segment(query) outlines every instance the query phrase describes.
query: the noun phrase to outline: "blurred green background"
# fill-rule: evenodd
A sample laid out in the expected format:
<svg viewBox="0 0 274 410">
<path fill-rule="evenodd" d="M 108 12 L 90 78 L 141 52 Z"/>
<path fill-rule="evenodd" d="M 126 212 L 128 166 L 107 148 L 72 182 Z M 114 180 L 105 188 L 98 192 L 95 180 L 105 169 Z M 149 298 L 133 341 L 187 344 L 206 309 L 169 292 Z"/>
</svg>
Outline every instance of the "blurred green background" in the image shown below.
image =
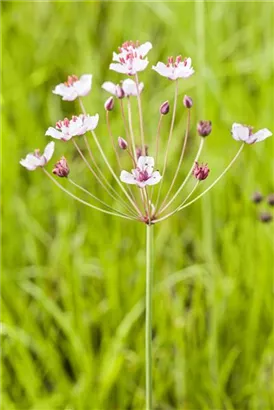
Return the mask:
<svg viewBox="0 0 274 410">
<path fill-rule="evenodd" d="M 230 136 L 231 123 L 235 121 L 274 130 L 273 107 L 273 2 L 39 2 L 2 2 L 3 74 L 2 113 L 3 155 L 2 176 L 3 190 L 2 357 L 3 361 L 2 408 L 6 410 L 89 410 L 144 409 L 144 311 L 145 273 L 145 225 L 107 216 L 87 208 L 67 197 L 40 172 L 29 172 L 19 165 L 19 160 L 36 147 L 44 148 L 49 138 L 44 136 L 46 128 L 65 116 L 80 112 L 77 102 L 65 103 L 50 91 L 70 74 L 93 73 L 93 90 L 83 101 L 89 113 L 101 113 L 98 135 L 111 161 L 115 161 L 106 131 L 103 106 L 107 95 L 100 87 L 105 80 L 118 81 L 124 77 L 108 70 L 113 51 L 125 40 L 151 41 L 154 46 L 148 56 L 151 65 L 177 54 L 192 57 L 195 74 L 189 80 L 180 82 L 180 100 L 165 188 L 176 167 L 185 125 L 185 111 L 181 102 L 186 92 L 194 99 L 191 135 L 187 159 L 180 175 L 180 180 L 187 173 L 197 146 L 195 124 L 200 118 L 213 120 L 213 132 L 208 138 L 201 158 L 212 168 L 205 187 L 223 170 L 240 146 Z M 153 330 L 154 335 L 153 368 L 155 409 L 228 410 L 273 410 L 273 225 L 258 222 L 258 210 L 271 210 L 265 202 L 257 206 L 249 200 L 253 192 L 259 189 L 265 196 L 273 190 L 273 137 L 263 143 L 247 146 L 231 171 L 205 198 L 155 227 L 155 284 Z M 172 104 L 174 84 L 148 69 L 139 76 L 145 84 L 142 100 L 145 114 L 146 134 L 153 142 L 157 126 L 159 105 L 168 98 Z M 94 181 L 69 144 L 58 143 L 54 159 L 65 153 L 71 165 L 71 177 L 94 193 L 111 202 Z M 115 136 L 124 135 L 117 109 L 111 116 Z M 162 141 L 166 139 L 170 117 L 166 117 Z"/>
</svg>

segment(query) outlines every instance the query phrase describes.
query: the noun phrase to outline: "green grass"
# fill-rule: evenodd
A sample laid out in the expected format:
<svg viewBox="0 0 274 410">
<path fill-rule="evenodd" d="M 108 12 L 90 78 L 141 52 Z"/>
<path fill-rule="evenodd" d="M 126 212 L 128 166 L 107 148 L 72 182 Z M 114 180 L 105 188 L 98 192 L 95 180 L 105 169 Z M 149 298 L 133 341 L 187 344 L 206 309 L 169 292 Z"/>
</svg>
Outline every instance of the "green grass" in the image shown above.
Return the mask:
<svg viewBox="0 0 274 410">
<path fill-rule="evenodd" d="M 108 70 L 112 52 L 126 39 L 150 40 L 154 47 L 148 56 L 151 64 L 175 54 L 191 55 L 196 74 L 188 80 L 180 82 L 180 100 L 186 92 L 194 98 L 190 151 L 180 178 L 188 171 L 197 142 L 195 123 L 200 119 L 212 119 L 214 132 L 208 137 L 202 158 L 211 168 L 209 183 L 222 171 L 239 147 L 228 133 L 233 121 L 274 129 L 273 110 L 273 4 L 256 2 L 141 2 L 39 2 L 2 2 L 3 59 L 2 130 L 3 137 L 2 174 L 3 193 L 2 352 L 2 410 L 110 410 L 143 409 L 145 400 L 144 379 L 145 226 L 129 222 L 103 215 L 74 202 L 49 182 L 41 172 L 28 172 L 17 163 L 27 152 L 46 145 L 45 130 L 58 119 L 79 111 L 77 104 L 63 102 L 50 91 L 69 74 L 93 73 L 93 91 L 84 101 L 89 112 L 103 114 L 103 104 L 107 96 L 99 87 L 106 80 L 120 81 L 121 76 Z M 273 137 L 263 143 L 246 147 L 233 169 L 204 199 L 155 227 L 155 284 L 153 325 L 154 341 L 154 403 L 157 410 L 270 410 L 274 408 L 273 371 L 273 224 L 261 224 L 257 219 L 258 210 L 268 207 L 263 204 L 257 208 L 249 199 L 256 188 L 265 194 L 273 192 Z M 140 76 L 145 85 L 143 96 L 146 134 L 154 138 L 160 103 L 167 99 L 172 101 L 173 84 L 148 69 Z M 69 144 L 58 144 L 55 158 L 64 153 L 71 164 L 73 178 L 103 198 L 107 198 L 93 181 Z M 182 115 L 177 117 L 167 181 L 175 169 L 186 118 Z M 97 131 L 110 159 L 115 160 L 108 142 L 105 125 L 102 119 Z M 113 128 L 116 136 L 121 133 L 119 116 L 113 112 Z"/>
</svg>

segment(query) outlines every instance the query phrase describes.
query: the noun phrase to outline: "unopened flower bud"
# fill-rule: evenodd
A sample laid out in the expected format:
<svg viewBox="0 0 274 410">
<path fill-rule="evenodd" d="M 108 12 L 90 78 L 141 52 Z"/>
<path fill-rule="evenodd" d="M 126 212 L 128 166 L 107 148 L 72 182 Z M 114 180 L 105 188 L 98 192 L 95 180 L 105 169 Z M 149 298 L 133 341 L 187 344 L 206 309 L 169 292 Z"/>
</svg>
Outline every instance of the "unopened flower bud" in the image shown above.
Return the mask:
<svg viewBox="0 0 274 410">
<path fill-rule="evenodd" d="M 251 198 L 252 201 L 257 204 L 258 203 L 260 203 L 263 199 L 263 197 L 261 193 L 259 192 L 254 192 Z"/>
<path fill-rule="evenodd" d="M 169 113 L 170 105 L 169 107 L 169 103 L 170 102 L 166 101 L 165 102 L 161 104 L 160 109 L 160 113 L 163 115 L 165 115 Z"/>
<path fill-rule="evenodd" d="M 211 121 L 199 121 L 198 125 L 197 126 L 197 130 L 199 135 L 203 137 L 205 137 L 209 135 L 211 133 L 212 129 L 212 125 Z"/>
<path fill-rule="evenodd" d="M 118 137 L 118 143 L 119 147 L 123 150 L 126 150 L 128 146 L 128 144 L 122 137 Z"/>
<path fill-rule="evenodd" d="M 193 102 L 192 98 L 186 95 L 185 95 L 183 99 L 183 103 L 185 107 L 189 109 L 193 106 Z"/>
<path fill-rule="evenodd" d="M 121 99 L 124 98 L 125 94 L 123 88 L 119 85 L 117 85 L 116 88 L 116 94 L 117 98 Z"/>
<path fill-rule="evenodd" d="M 270 222 L 270 220 L 271 222 L 273 218 L 271 214 L 271 213 L 264 211 L 265 212 L 261 212 L 259 215 L 259 218 L 261 222 L 266 223 Z"/>
<path fill-rule="evenodd" d="M 63 156 L 55 165 L 53 171 L 52 170 L 53 174 L 54 174 L 60 177 L 67 177 L 70 171 L 66 158 Z"/>
<path fill-rule="evenodd" d="M 114 99 L 113 97 L 109 97 L 106 101 L 104 105 L 105 110 L 108 111 L 112 111 L 114 107 Z"/>
<path fill-rule="evenodd" d="M 193 170 L 193 174 L 196 179 L 200 180 L 204 180 L 207 178 L 210 171 L 210 170 L 207 165 L 208 164 L 203 164 L 199 165 L 198 162 L 195 162 L 195 165 Z"/>
<path fill-rule="evenodd" d="M 274 206 L 274 193 L 273 193 L 269 195 L 267 199 L 267 201 L 270 206 Z"/>
</svg>

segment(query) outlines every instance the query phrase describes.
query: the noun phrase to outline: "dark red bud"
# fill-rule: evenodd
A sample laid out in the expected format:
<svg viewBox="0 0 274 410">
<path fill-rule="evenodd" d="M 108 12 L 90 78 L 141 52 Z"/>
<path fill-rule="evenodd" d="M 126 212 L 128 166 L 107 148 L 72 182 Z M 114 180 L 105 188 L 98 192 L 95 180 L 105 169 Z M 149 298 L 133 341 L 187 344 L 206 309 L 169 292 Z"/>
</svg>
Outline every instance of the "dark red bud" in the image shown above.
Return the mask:
<svg viewBox="0 0 274 410">
<path fill-rule="evenodd" d="M 195 165 L 193 170 L 193 174 L 195 178 L 201 181 L 201 180 L 205 180 L 207 178 L 210 171 L 210 170 L 207 165 L 208 164 L 203 164 L 199 165 L 198 162 L 195 162 Z"/>
<path fill-rule="evenodd" d="M 263 197 L 261 193 L 259 192 L 254 192 L 251 198 L 251 200 L 255 203 L 260 203 L 263 199 Z"/>
<path fill-rule="evenodd" d="M 104 105 L 105 110 L 108 111 L 112 111 L 114 107 L 114 99 L 113 97 L 109 97 L 106 101 Z"/>
<path fill-rule="evenodd" d="M 165 115 L 169 113 L 170 105 L 169 107 L 169 103 L 170 102 L 166 101 L 165 102 L 161 104 L 160 109 L 160 113 L 163 115 Z"/>
<path fill-rule="evenodd" d="M 117 98 L 121 99 L 124 98 L 125 94 L 124 91 L 120 85 L 117 85 L 116 88 L 116 94 Z"/>
<path fill-rule="evenodd" d="M 273 193 L 269 195 L 267 199 L 267 201 L 270 206 L 274 206 L 274 193 Z"/>
<path fill-rule="evenodd" d="M 122 137 L 118 137 L 118 144 L 121 149 L 126 150 L 128 146 L 127 142 Z"/>
<path fill-rule="evenodd" d="M 198 125 L 197 126 L 197 130 L 199 135 L 203 137 L 205 137 L 209 135 L 211 133 L 212 129 L 212 125 L 211 121 L 199 121 Z"/>
<path fill-rule="evenodd" d="M 185 107 L 189 109 L 193 106 L 193 102 L 192 98 L 186 95 L 185 95 L 183 99 L 183 103 Z"/>
<path fill-rule="evenodd" d="M 52 170 L 53 174 L 54 174 L 60 177 L 66 177 L 68 176 L 70 171 L 66 158 L 63 156 L 55 165 L 53 171 Z"/>
<path fill-rule="evenodd" d="M 271 222 L 273 218 L 271 214 L 271 213 L 264 211 L 266 212 L 262 212 L 259 214 L 259 218 L 261 222 L 266 223 Z"/>
</svg>

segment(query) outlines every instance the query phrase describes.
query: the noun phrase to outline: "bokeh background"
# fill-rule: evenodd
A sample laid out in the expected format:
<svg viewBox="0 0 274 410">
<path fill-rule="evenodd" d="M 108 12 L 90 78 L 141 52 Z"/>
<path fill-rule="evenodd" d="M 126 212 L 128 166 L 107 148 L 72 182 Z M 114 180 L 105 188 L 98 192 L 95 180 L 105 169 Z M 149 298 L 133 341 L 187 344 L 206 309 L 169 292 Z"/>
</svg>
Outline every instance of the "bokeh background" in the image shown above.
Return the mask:
<svg viewBox="0 0 274 410">
<path fill-rule="evenodd" d="M 187 92 L 194 100 L 192 127 L 188 155 L 180 174 L 181 180 L 191 165 L 198 141 L 194 126 L 199 119 L 211 119 L 214 130 L 207 140 L 202 160 L 208 162 L 211 172 L 204 188 L 223 170 L 240 146 L 230 137 L 230 127 L 234 121 L 274 130 L 273 107 L 273 2 L 38 2 L 2 2 L 3 74 L 2 113 L 3 155 L 2 177 L 4 208 L 3 214 L 2 333 L 3 363 L 2 408 L 8 410 L 79 410 L 144 409 L 144 344 L 145 228 L 142 224 L 129 222 L 98 213 L 68 198 L 40 172 L 28 172 L 19 165 L 19 160 L 36 147 L 43 148 L 48 141 L 44 131 L 59 119 L 80 111 L 77 103 L 67 103 L 50 93 L 54 86 L 65 80 L 68 74 L 93 73 L 93 90 L 84 102 L 88 112 L 102 114 L 98 134 L 110 160 L 115 161 L 106 131 L 103 104 L 108 95 L 100 87 L 104 80 L 118 81 L 124 77 L 108 70 L 113 51 L 125 40 L 151 41 L 154 47 L 149 54 L 150 67 L 158 61 L 165 61 L 169 55 L 191 56 L 196 73 L 189 80 L 180 82 L 180 100 L 165 188 L 176 167 L 186 120 L 181 98 Z M 231 171 L 208 195 L 181 213 L 155 227 L 155 284 L 153 325 L 154 341 L 154 393 L 155 409 L 227 410 L 269 410 L 273 408 L 273 224 L 262 224 L 258 219 L 259 210 L 274 211 L 264 202 L 257 206 L 249 199 L 256 189 L 266 195 L 273 191 L 273 137 L 263 143 L 247 146 Z M 149 69 L 139 75 L 146 85 L 143 94 L 146 134 L 152 143 L 156 131 L 159 105 L 168 98 L 172 104 L 174 84 Z M 107 199 L 76 155 L 71 145 L 59 143 L 54 158 L 64 153 L 70 162 L 72 178 L 102 198 Z M 120 117 L 118 109 L 111 115 L 115 136 L 122 134 Z M 166 139 L 170 118 L 166 118 L 161 141 Z"/>
</svg>

